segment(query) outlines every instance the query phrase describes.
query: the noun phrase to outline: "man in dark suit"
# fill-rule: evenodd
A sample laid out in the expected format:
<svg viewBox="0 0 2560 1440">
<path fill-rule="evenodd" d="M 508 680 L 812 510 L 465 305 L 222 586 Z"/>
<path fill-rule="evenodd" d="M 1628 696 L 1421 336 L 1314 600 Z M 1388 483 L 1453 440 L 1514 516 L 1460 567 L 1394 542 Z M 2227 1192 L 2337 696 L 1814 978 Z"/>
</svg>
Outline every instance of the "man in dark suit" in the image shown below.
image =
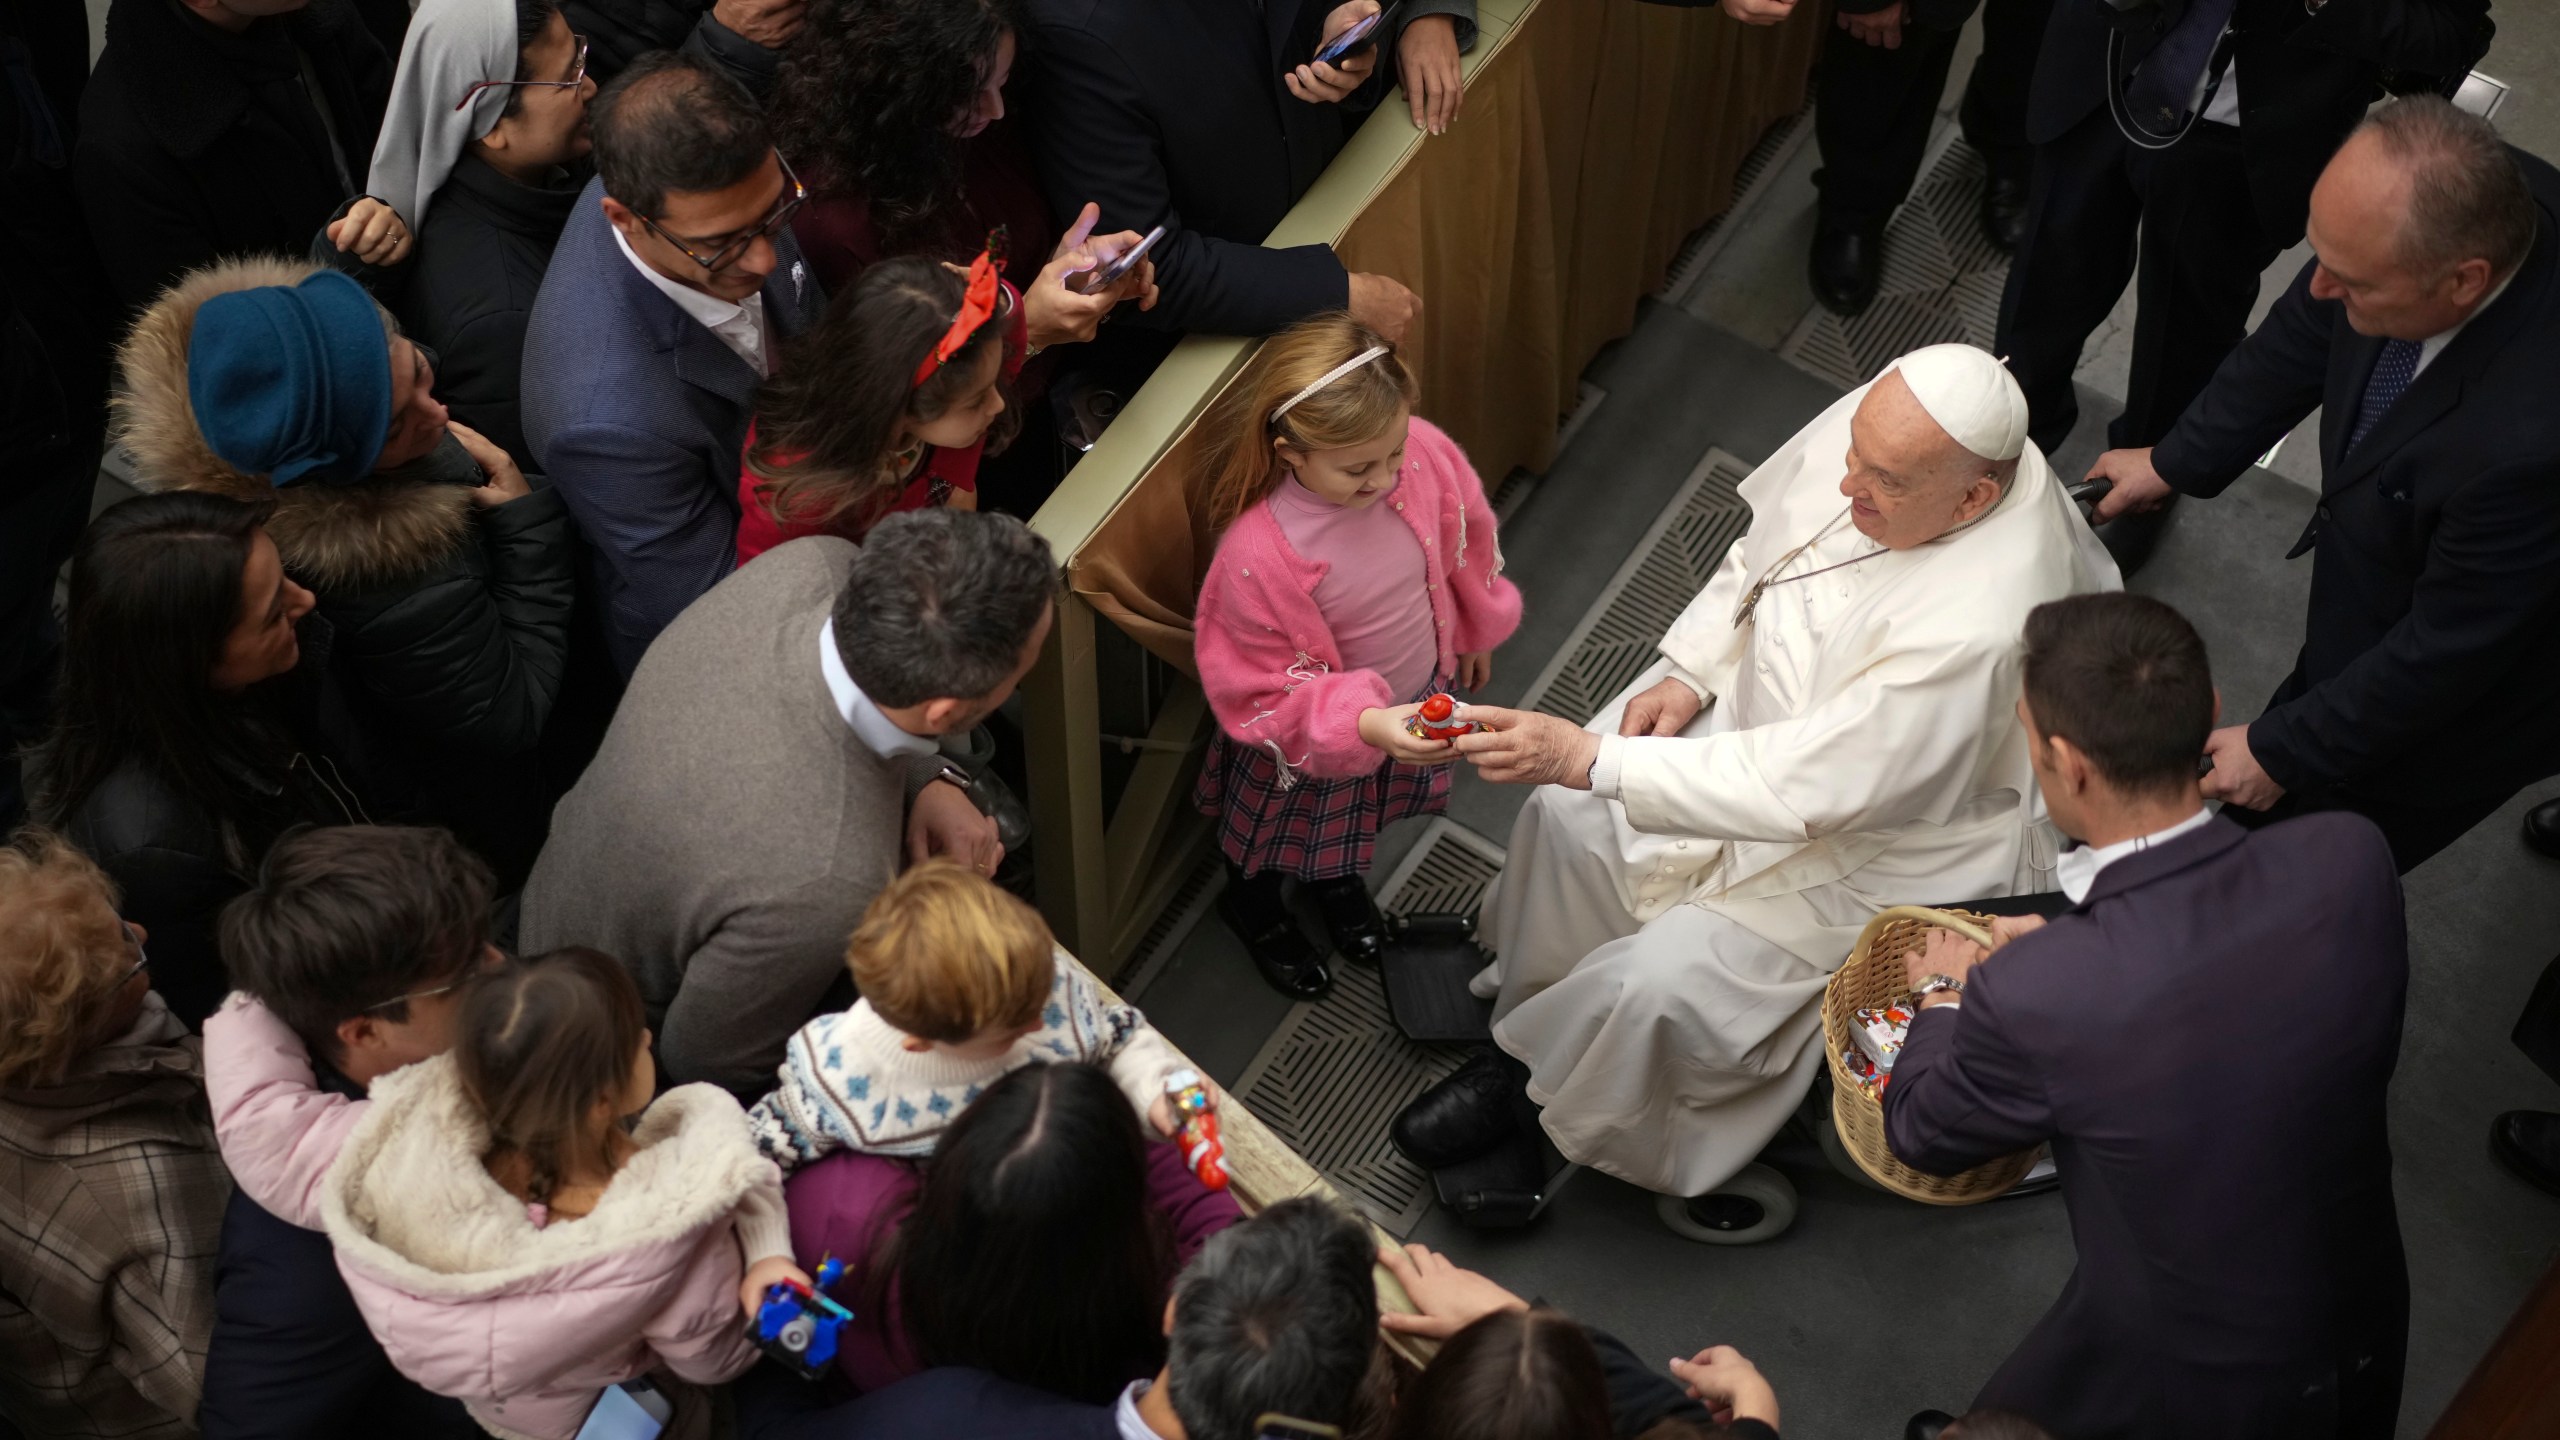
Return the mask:
<svg viewBox="0 0 2560 1440">
<path fill-rule="evenodd" d="M 2383 839 L 2360 817 L 2326 814 L 2253 833 L 2206 814 L 2194 762 L 2218 709 L 2201 641 L 2181 616 L 2156 600 L 2118 591 L 2038 606 L 2026 622 L 2021 711 L 2039 789 L 2057 826 L 2083 842 L 2058 868 L 2073 908 L 2048 924 L 2031 916 L 1997 921 L 1995 955 L 1940 931 L 1910 961 L 1920 1006 L 1882 1098 L 1888 1146 L 1908 1165 L 1945 1175 L 2049 1142 L 2071 1218 L 2079 1265 L 2057 1302 L 1975 1398 L 1975 1407 L 2017 1412 L 2072 1440 L 2306 1440 L 2393 1434 L 2407 1332 L 2407 1275 L 2392 1192 L 2385 1100 L 2399 1047 L 2408 953 L 2400 889 Z"/>
<path fill-rule="evenodd" d="M 2379 109 L 2336 154 L 2313 195 L 2309 234 L 2318 255 L 2156 449 L 2109 451 L 2091 472 L 2113 480 L 2098 517 L 2158 506 L 2174 493 L 2213 497 L 2316 407 L 2322 408 L 2323 496 L 2290 557 L 2315 553 L 2306 637 L 2295 667 L 2254 722 L 2215 731 L 2204 792 L 2244 824 L 2334 807 L 2359 811 L 2383 827 L 2403 873 L 2441 849 L 2525 786 L 2560 769 L 2551 716 L 2560 705 L 2560 411 L 2551 404 L 2549 378 L 2560 365 L 2560 171 L 2502 145 L 2487 124 L 2429 95 Z"/>
<path fill-rule="evenodd" d="M 1320 312 L 1344 309 L 1391 340 L 1400 339 L 1420 305 L 1409 289 L 1389 277 L 1349 273 L 1327 244 L 1266 248 L 1263 239 L 1320 175 L 1364 113 L 1375 88 L 1366 86 L 1383 45 L 1328 66 L 1310 63 L 1321 44 L 1379 7 L 1370 0 L 1327 6 L 1319 0 L 1031 0 L 1036 61 L 1028 107 L 1042 184 L 1064 225 L 1090 200 L 1100 205 L 1099 231 L 1167 229 L 1152 252 L 1162 296 L 1154 311 L 1126 316 L 1120 329 L 1259 335 Z M 1410 0 L 1400 23 L 1404 28 L 1453 26 L 1461 46 L 1474 38 L 1473 0 Z"/>
<path fill-rule="evenodd" d="M 817 322 L 825 301 L 787 226 L 806 193 L 772 143 L 763 114 L 745 90 L 707 58 L 678 51 L 645 57 L 596 98 L 590 113 L 597 172 L 561 234 L 527 325 L 522 375 L 524 434 L 552 483 L 566 499 L 589 546 L 608 648 L 626 677 L 661 628 L 734 568 L 740 454 L 757 388 L 774 367 L 780 345 Z"/>
<path fill-rule="evenodd" d="M 2072 377 L 2086 343 L 2134 278 L 2138 306 L 2124 412 L 2109 427 L 2113 447 L 2156 444 L 2245 333 L 2263 270 L 2302 236 L 2309 192 L 2322 166 L 2380 92 L 2385 74 L 2457 78 L 2487 46 L 2486 0 L 2169 0 L 2122 13 L 2103 0 L 2055 0 L 2030 98 L 2028 137 L 2038 146 L 2024 238 L 2010 272 L 1994 349 L 2007 356 L 2029 400 L 2032 438 L 2050 454 L 2070 435 L 2078 412 Z M 2156 526 L 2137 524 L 2146 537 L 2136 548 L 2146 555 Z M 2129 572 L 2142 556 L 2120 552 Z"/>
</svg>

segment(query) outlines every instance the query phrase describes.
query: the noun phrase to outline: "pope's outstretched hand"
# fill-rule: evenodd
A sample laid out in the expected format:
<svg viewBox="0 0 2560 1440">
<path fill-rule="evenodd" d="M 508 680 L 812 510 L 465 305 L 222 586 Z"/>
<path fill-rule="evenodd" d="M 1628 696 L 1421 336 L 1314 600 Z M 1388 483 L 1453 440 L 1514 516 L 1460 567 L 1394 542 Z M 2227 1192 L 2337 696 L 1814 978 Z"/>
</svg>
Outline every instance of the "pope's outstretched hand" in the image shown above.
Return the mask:
<svg viewBox="0 0 2560 1440">
<path fill-rule="evenodd" d="M 1450 742 L 1489 782 L 1521 784 L 1560 784 L 1576 789 L 1590 789 L 1589 771 L 1598 753 L 1599 737 L 1559 717 L 1542 713 L 1471 704 L 1464 716 L 1484 728 Z"/>
</svg>

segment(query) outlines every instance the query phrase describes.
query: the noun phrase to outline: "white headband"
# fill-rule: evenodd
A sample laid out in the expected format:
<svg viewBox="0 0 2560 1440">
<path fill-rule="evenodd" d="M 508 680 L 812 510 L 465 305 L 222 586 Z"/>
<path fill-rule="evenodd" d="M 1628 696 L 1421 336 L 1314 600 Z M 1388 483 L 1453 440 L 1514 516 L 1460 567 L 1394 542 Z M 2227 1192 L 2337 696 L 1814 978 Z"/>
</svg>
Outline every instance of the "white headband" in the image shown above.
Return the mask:
<svg viewBox="0 0 2560 1440">
<path fill-rule="evenodd" d="M 1388 347 L 1381 345 L 1370 348 L 1354 358 L 1332 369 L 1273 410 L 1267 423 L 1275 424 L 1292 408 L 1353 371 L 1388 353 Z"/>
</svg>

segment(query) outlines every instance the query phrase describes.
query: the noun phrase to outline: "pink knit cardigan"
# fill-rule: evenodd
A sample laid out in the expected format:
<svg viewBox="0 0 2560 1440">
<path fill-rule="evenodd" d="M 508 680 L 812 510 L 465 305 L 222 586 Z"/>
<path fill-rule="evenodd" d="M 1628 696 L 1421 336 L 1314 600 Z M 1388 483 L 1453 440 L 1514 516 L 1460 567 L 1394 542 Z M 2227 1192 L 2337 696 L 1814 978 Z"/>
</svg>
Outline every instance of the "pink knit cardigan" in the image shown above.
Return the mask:
<svg viewBox="0 0 2560 1440">
<path fill-rule="evenodd" d="M 1208 703 L 1226 734 L 1237 742 L 1266 748 L 1290 772 L 1337 778 L 1364 774 L 1376 768 L 1383 756 L 1359 738 L 1356 725 L 1362 710 L 1405 703 L 1376 671 L 1344 669 L 1339 645 L 1312 597 L 1329 566 L 1302 557 L 1288 545 L 1266 498 L 1239 517 L 1222 537 L 1201 591 L 1196 613 L 1195 656 Z M 1431 606 L 1438 636 L 1437 673 L 1454 675 L 1458 656 L 1497 647 L 1518 626 L 1522 603 L 1516 587 L 1505 579 L 1493 514 L 1479 478 L 1456 442 L 1418 416 L 1412 421 L 1398 486 L 1375 503 L 1392 506 L 1418 535 L 1425 557 L 1427 592 L 1414 598 Z"/>
</svg>

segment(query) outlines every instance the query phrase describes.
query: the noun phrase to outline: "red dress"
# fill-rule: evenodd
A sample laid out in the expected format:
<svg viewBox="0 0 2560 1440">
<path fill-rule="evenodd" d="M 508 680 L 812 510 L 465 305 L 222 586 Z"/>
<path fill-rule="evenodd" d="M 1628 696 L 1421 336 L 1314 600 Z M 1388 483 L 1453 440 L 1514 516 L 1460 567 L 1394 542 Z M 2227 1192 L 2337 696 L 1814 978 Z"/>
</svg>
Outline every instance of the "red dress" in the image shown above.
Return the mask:
<svg viewBox="0 0 2560 1440">
<path fill-rule="evenodd" d="M 976 493 L 976 478 L 984 447 L 983 442 L 961 449 L 926 446 L 913 477 L 887 504 L 853 508 L 826 520 L 812 523 L 793 522 L 776 515 L 759 491 L 766 478 L 751 466 L 758 435 L 753 419 L 743 444 L 738 493 L 737 562 L 741 567 L 767 550 L 806 535 L 827 534 L 859 542 L 879 520 L 892 513 L 947 505 L 954 492 Z M 1020 374 L 1027 342 L 1027 316 L 1018 294 L 1008 285 L 1004 287 L 1010 315 L 1004 340 L 1003 375 L 1010 382 Z"/>
</svg>

